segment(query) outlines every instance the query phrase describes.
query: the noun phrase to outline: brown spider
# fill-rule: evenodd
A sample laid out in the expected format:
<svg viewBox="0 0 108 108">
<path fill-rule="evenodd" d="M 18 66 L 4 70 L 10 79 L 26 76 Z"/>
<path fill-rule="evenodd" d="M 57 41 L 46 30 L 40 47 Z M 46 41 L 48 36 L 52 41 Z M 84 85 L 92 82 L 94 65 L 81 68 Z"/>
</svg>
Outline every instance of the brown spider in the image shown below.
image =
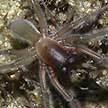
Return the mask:
<svg viewBox="0 0 108 108">
<path fill-rule="evenodd" d="M 93 32 L 82 34 L 84 35 L 78 34 L 71 34 L 70 31 L 71 29 L 71 32 L 73 27 L 74 29 L 77 25 L 86 20 L 92 20 L 96 19 L 97 15 L 102 12 L 108 9 L 108 6 L 106 6 L 101 9 L 97 11 L 87 15 L 73 22 L 69 25 L 70 24 L 67 24 L 53 35 L 49 35 L 48 32 L 47 22 L 40 6 L 38 0 L 31 0 L 30 2 L 34 7 L 34 8 L 39 20 L 40 32 L 38 31 L 34 25 L 30 21 L 23 19 L 19 19 L 13 22 L 10 27 L 13 33 L 13 38 L 20 40 L 29 44 L 29 47 L 24 49 L 18 50 L 4 50 L 0 52 L 2 54 L 14 54 L 18 56 L 19 58 L 9 64 L 3 65 L 5 66 L 0 66 L 0 72 L 2 73 L 6 73 L 13 70 L 17 68 L 21 68 L 25 65 L 29 64 L 37 58 L 39 58 L 39 65 L 40 69 L 39 73 L 41 89 L 43 94 L 43 108 L 48 108 L 48 104 L 46 98 L 47 94 L 46 77 L 46 73 L 47 73 L 49 77 L 52 84 L 55 88 L 67 102 L 72 103 L 72 108 L 81 108 L 81 106 L 78 102 L 74 97 L 74 95 L 68 93 L 65 89 L 65 84 L 62 83 L 63 78 L 65 78 L 66 83 L 70 82 L 68 71 L 68 65 L 70 65 L 73 67 L 78 63 L 83 61 L 84 58 L 85 60 L 87 56 L 89 56 L 94 59 L 94 60 L 99 61 L 104 64 L 103 61 L 103 57 L 95 52 L 86 47 L 86 46 L 78 44 L 79 42 L 85 43 L 85 41 L 87 41 L 92 38 L 100 38 L 107 33 L 108 33 L 108 28 L 101 29 L 96 31 L 91 31 Z M 60 68 L 62 71 L 62 73 L 59 73 L 57 68 Z M 94 14 L 95 18 L 88 18 L 92 16 Z M 61 74 L 62 78 L 61 78 L 59 74 Z M 76 44 L 74 43 L 77 42 Z"/>
</svg>

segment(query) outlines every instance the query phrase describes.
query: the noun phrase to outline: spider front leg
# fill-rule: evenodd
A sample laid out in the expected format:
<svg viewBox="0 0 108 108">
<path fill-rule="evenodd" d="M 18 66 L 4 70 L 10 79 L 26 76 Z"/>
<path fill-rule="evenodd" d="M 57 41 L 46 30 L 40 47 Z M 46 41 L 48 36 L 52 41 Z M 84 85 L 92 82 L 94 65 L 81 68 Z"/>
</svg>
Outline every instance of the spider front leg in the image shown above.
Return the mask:
<svg viewBox="0 0 108 108">
<path fill-rule="evenodd" d="M 48 71 L 47 72 L 51 81 L 52 84 L 63 97 L 67 102 L 69 102 L 71 108 L 82 108 L 80 104 L 75 98 L 74 94 L 69 94 L 59 82 L 57 78 L 53 69 L 54 68 L 48 67 Z"/>
<path fill-rule="evenodd" d="M 108 57 L 104 56 L 106 57 L 102 56 L 94 51 L 93 51 L 90 49 L 82 45 L 76 45 L 76 46 L 68 48 L 67 50 L 73 52 L 73 51 L 77 53 L 77 54 L 80 53 L 78 54 L 83 53 L 93 58 L 93 60 L 97 63 L 95 65 L 106 68 L 108 68 Z"/>
<path fill-rule="evenodd" d="M 45 65 L 43 62 L 42 64 L 40 60 L 39 71 L 39 77 L 41 89 L 42 95 L 42 108 L 50 108 L 49 105 L 49 96 L 47 87 L 46 82 L 46 76 Z"/>
<path fill-rule="evenodd" d="M 87 55 L 88 55 L 96 60 L 101 60 L 102 59 L 101 55 L 100 55 L 94 51 L 93 51 L 90 49 L 82 45 L 76 45 L 74 50 L 78 53 L 83 53 Z M 72 47 L 72 49 L 73 49 L 73 48 Z"/>
</svg>

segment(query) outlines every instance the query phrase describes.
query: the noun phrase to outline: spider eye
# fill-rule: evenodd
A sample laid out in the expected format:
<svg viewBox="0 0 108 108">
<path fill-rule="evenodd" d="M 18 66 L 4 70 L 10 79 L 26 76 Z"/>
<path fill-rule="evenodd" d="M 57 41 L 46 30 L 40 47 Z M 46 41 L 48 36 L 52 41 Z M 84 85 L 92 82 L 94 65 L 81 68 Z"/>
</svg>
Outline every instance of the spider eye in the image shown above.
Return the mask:
<svg viewBox="0 0 108 108">
<path fill-rule="evenodd" d="M 33 23 L 30 22 L 30 21 L 23 19 L 19 19 L 13 22 L 12 23 L 10 26 L 11 31 L 12 29 L 13 34 L 13 38 L 17 39 L 17 40 L 26 42 L 30 44 L 32 44 L 37 41 L 40 37 L 41 36 L 40 33 L 33 24 Z"/>
<path fill-rule="evenodd" d="M 68 71 L 67 67 L 63 66 L 65 67 L 62 67 L 62 72 L 67 73 Z"/>
</svg>

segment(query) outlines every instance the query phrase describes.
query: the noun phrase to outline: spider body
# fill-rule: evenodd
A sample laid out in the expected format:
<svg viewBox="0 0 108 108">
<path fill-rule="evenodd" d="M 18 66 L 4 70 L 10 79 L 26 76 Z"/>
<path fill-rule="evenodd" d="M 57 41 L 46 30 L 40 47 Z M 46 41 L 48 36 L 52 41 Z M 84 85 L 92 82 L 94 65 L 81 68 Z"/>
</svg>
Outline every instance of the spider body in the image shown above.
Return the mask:
<svg viewBox="0 0 108 108">
<path fill-rule="evenodd" d="M 45 37 L 47 38 L 42 38 L 37 42 L 35 46 L 36 46 L 35 49 L 36 47 L 36 51 L 38 55 L 44 63 L 54 68 L 56 68 L 56 66 L 60 64 L 61 66 L 62 64 L 62 66 L 67 64 L 71 64 L 71 65 L 75 63 L 77 61 L 76 57 L 77 59 L 77 54 L 74 53 L 78 53 L 73 50 L 75 50 L 74 46 L 73 48 L 66 48 L 66 47 L 61 45 L 61 44 L 54 40 L 50 38 Z"/>
<path fill-rule="evenodd" d="M 66 52 L 61 45 L 60 45 L 55 41 L 49 38 L 43 38 L 39 40 L 40 41 L 36 43 L 36 49 L 37 53 L 39 56 L 43 61 L 44 62 L 48 65 L 51 65 L 49 66 L 54 67 L 54 64 L 58 63 L 58 62 L 62 64 L 65 62 L 66 54 Z"/>
<path fill-rule="evenodd" d="M 71 83 L 70 79 L 69 75 L 70 77 L 70 72 L 73 67 L 74 69 L 76 64 L 80 64 L 80 62 L 84 62 L 84 60 L 83 59 L 87 57 L 85 56 L 84 55 L 79 53 L 79 54 L 73 50 L 75 50 L 74 46 L 73 48 L 67 48 L 56 41 L 50 38 L 46 37 L 47 38 L 42 38 L 37 42 L 35 46 L 37 54 L 39 57 L 46 65 L 51 67 L 55 72 L 51 73 L 51 76 L 54 77 L 56 76 L 63 86 L 68 87 L 69 87 L 70 83 Z"/>
</svg>

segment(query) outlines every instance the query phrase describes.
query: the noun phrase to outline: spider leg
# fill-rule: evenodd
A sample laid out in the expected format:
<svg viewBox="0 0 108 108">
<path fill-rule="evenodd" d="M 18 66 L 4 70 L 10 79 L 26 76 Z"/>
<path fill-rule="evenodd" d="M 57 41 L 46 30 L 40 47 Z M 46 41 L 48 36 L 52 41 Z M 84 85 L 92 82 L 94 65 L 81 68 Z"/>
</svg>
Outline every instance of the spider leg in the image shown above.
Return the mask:
<svg viewBox="0 0 108 108">
<path fill-rule="evenodd" d="M 108 58 L 106 55 L 105 57 L 99 54 L 94 51 L 93 51 L 90 49 L 82 45 L 75 45 L 77 46 L 67 48 L 68 51 L 73 51 L 71 52 L 75 51 L 77 53 L 83 53 L 90 56 L 91 57 L 95 60 L 97 66 L 104 67 L 104 68 L 108 68 Z"/>
<path fill-rule="evenodd" d="M 70 106 L 73 108 L 81 108 L 80 104 L 76 101 L 74 95 L 73 94 L 69 94 L 59 82 L 56 76 L 55 77 L 55 73 L 51 67 L 48 67 L 48 71 L 47 72 L 51 81 L 52 84 L 63 97 L 66 101 L 70 103 L 75 103 Z"/>
<path fill-rule="evenodd" d="M 44 64 L 40 62 L 39 69 L 39 73 L 40 83 L 42 95 L 42 103 L 43 101 L 42 106 L 43 104 L 42 108 L 50 108 L 49 105 L 49 96 L 47 87 L 46 82 L 46 77 L 45 64 Z"/>
<path fill-rule="evenodd" d="M 74 41 L 75 40 L 79 42 L 79 41 L 83 43 L 86 43 L 90 41 L 90 39 L 98 39 L 98 40 L 103 38 L 103 36 L 104 38 L 107 33 L 108 35 L 108 27 L 100 29 L 96 30 L 93 30 L 92 32 L 81 34 L 73 34 L 67 33 L 62 36 L 63 37 L 59 37 L 55 40 L 73 40 Z"/>
<path fill-rule="evenodd" d="M 77 45 L 76 50 L 78 51 L 76 52 L 81 52 L 86 54 L 90 56 L 91 57 L 96 58 L 94 59 L 98 60 L 102 59 L 101 55 L 100 55 L 94 51 L 93 51 L 90 49 L 82 45 Z"/>
<path fill-rule="evenodd" d="M 73 53 L 73 51 L 77 53 L 83 53 L 87 55 L 88 55 L 96 60 L 101 60 L 102 58 L 102 56 L 94 51 L 93 51 L 85 46 L 83 45 L 75 45 L 75 46 L 67 48 L 67 50 L 72 51 Z"/>
<path fill-rule="evenodd" d="M 47 6 L 44 1 L 45 0 L 40 0 L 40 2 L 44 7 L 47 14 L 48 15 L 52 18 L 50 19 L 53 19 L 53 23 L 56 28 L 56 30 L 60 27 L 58 23 L 57 25 L 56 19 L 57 20 L 56 16 L 52 14 L 52 13 Z"/>
<path fill-rule="evenodd" d="M 98 9 L 94 12 L 89 13 L 91 14 L 86 14 L 86 15 L 80 18 L 79 18 L 71 23 L 72 24 L 68 24 L 64 25 L 61 29 L 60 27 L 60 31 L 59 29 L 53 36 L 55 39 L 59 37 L 60 37 L 64 36 L 62 35 L 68 32 L 73 30 L 73 29 L 78 27 L 78 26 L 83 24 L 81 23 L 87 22 L 88 24 L 88 21 L 93 22 L 95 21 L 97 17 L 100 17 L 98 16 L 104 12 L 104 11 L 108 9 L 108 5 L 107 5 L 102 8 Z"/>
<path fill-rule="evenodd" d="M 33 62 L 36 58 L 35 56 L 35 52 L 31 52 L 31 50 L 25 49 L 24 49 L 20 51 L 14 50 L 12 49 L 8 50 L 4 49 L 6 50 L 1 50 L 0 53 L 1 56 L 6 56 L 4 55 L 8 56 L 12 56 L 10 55 L 15 56 L 16 59 L 12 60 L 9 62 L 5 64 L 1 65 L 0 66 L 0 72 L 1 74 L 5 74 L 9 72 L 13 71 L 19 68 L 25 66 L 23 65 L 28 65 Z"/>
<path fill-rule="evenodd" d="M 39 4 L 39 1 L 37 0 L 31 0 L 31 3 L 34 8 L 34 10 L 36 13 L 38 17 L 39 21 L 40 30 L 42 34 L 43 38 L 44 37 L 48 36 L 48 31 L 47 22 L 44 14 Z"/>
<path fill-rule="evenodd" d="M 33 25 L 34 24 L 29 21 L 24 19 L 18 19 L 16 20 L 15 21 L 11 23 L 10 28 L 11 29 L 13 34 L 12 37 L 15 39 L 29 43 L 31 45 L 32 45 L 37 41 L 38 41 L 41 36 L 40 32 L 39 32 L 35 26 Z"/>
<path fill-rule="evenodd" d="M 32 55 L 33 57 L 33 54 L 36 55 L 35 49 L 32 47 L 33 48 L 29 47 L 31 48 L 19 49 L 21 50 L 9 49 L 0 49 L 0 55 L 14 55 L 18 56 L 25 55 Z"/>
</svg>

